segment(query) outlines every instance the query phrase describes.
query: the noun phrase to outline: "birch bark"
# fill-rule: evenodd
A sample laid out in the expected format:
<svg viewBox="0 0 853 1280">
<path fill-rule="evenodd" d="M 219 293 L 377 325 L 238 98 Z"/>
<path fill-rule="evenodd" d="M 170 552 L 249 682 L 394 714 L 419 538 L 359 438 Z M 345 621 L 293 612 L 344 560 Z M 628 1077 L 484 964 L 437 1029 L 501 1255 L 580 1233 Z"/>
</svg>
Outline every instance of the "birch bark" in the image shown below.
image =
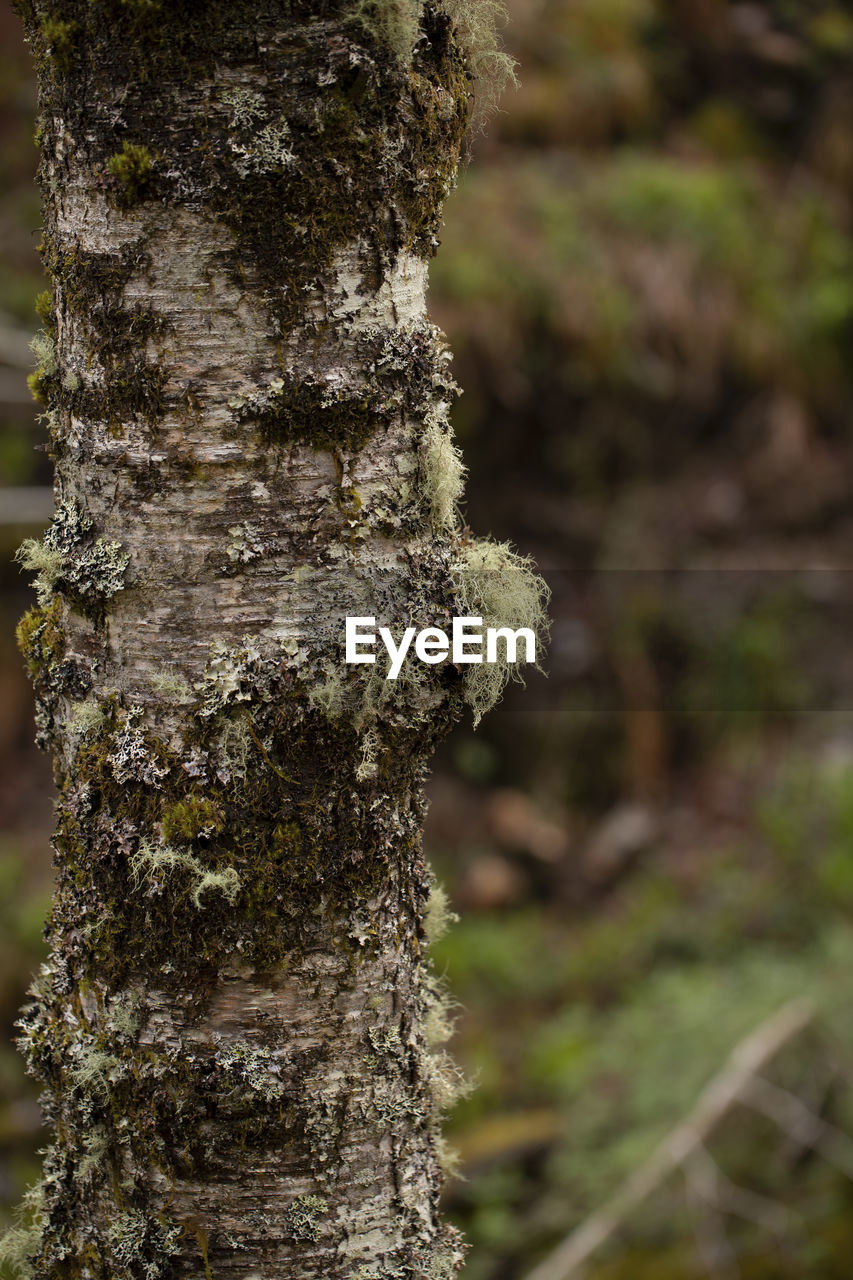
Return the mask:
<svg viewBox="0 0 853 1280">
<path fill-rule="evenodd" d="M 370 670 L 342 666 L 344 615 L 375 614 L 387 625 L 441 623 L 452 607 L 460 469 L 446 415 L 454 391 L 441 336 L 425 319 L 426 269 L 468 118 L 470 78 L 457 30 L 439 0 L 182 0 L 19 0 L 40 76 L 44 257 L 50 280 L 33 389 L 44 401 L 56 466 L 57 514 L 43 542 L 22 548 L 22 561 L 37 572 L 38 604 L 22 621 L 19 637 L 36 689 L 38 736 L 57 762 L 57 890 L 49 926 L 51 952 L 21 1026 L 55 1134 L 22 1248 L 30 1275 L 58 1280 L 110 1280 L 452 1277 L 462 1256 L 457 1237 L 439 1222 L 440 1112 L 456 1081 L 438 1041 L 446 1020 L 424 949 L 430 875 L 421 855 L 422 785 L 430 752 L 459 710 L 464 684 L 448 665 L 387 685 Z"/>
</svg>

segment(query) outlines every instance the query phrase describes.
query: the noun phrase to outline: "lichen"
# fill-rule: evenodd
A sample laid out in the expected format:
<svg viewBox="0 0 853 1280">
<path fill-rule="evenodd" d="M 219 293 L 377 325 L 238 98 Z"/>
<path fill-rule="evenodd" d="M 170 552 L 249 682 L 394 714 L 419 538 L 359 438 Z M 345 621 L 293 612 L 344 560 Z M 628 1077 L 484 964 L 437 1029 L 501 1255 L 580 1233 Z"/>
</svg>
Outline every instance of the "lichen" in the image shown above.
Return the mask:
<svg viewBox="0 0 853 1280">
<path fill-rule="evenodd" d="M 351 10 L 353 18 L 375 39 L 383 43 L 398 63 L 406 66 L 410 63 L 415 45 L 421 34 L 420 25 L 423 9 L 423 0 L 355 0 Z"/>
<path fill-rule="evenodd" d="M 164 668 L 151 676 L 150 684 L 153 692 L 165 699 L 176 704 L 185 704 L 193 701 L 194 697 L 193 692 L 188 683 L 177 668 Z"/>
<path fill-rule="evenodd" d="M 292 148 L 291 132 L 285 119 L 276 124 L 270 123 L 253 134 L 248 142 L 242 142 L 233 137 L 229 143 L 234 167 L 237 174 L 244 178 L 252 174 L 261 174 L 282 172 L 297 162 L 297 157 Z"/>
<path fill-rule="evenodd" d="M 503 0 L 444 0 L 445 6 L 452 20 L 456 37 L 464 54 L 466 63 L 475 85 L 476 104 L 472 117 L 472 127 L 481 129 L 508 86 L 516 86 L 515 60 L 501 47 L 500 29 L 508 21 L 508 12 Z"/>
<path fill-rule="evenodd" d="M 16 559 L 22 568 L 36 573 L 35 587 L 39 604 L 44 607 L 48 604 L 54 592 L 61 592 L 83 611 L 102 612 L 104 603 L 124 588 L 126 572 L 130 558 L 118 542 L 99 537 L 92 540 L 92 520 L 71 500 L 63 500 L 56 511 L 53 520 L 42 541 L 27 538 L 16 553 Z"/>
<path fill-rule="evenodd" d="M 545 642 L 549 627 L 547 609 L 550 591 L 546 584 L 533 570 L 531 560 L 514 552 L 508 544 L 482 539 L 461 546 L 451 571 L 457 615 L 482 617 L 484 628 L 531 629 L 540 647 Z M 465 700 L 472 707 L 475 728 L 485 713 L 498 702 L 510 679 L 523 683 L 522 662 L 483 662 L 467 666 L 464 677 Z"/>
<path fill-rule="evenodd" d="M 235 703 L 249 703 L 255 698 L 257 683 L 263 660 L 257 637 L 246 634 L 241 645 L 231 649 L 222 641 L 214 640 L 210 646 L 208 660 L 201 681 L 195 686 L 200 696 L 199 716 L 208 719 Z"/>
<path fill-rule="evenodd" d="M 359 758 L 355 771 L 356 781 L 363 782 L 376 776 L 378 772 L 377 754 L 381 746 L 381 740 L 375 728 L 370 726 L 361 734 Z"/>
<path fill-rule="evenodd" d="M 343 709 L 343 685 L 340 675 L 332 668 L 326 677 L 312 684 L 308 693 L 309 704 L 317 709 L 329 720 L 334 720 L 340 715 Z"/>
<path fill-rule="evenodd" d="M 458 506 L 462 490 L 465 472 L 460 453 L 453 441 L 451 429 L 447 423 L 433 418 L 428 422 L 420 441 L 421 490 L 431 526 L 437 533 L 454 527 L 458 520 Z"/>
<path fill-rule="evenodd" d="M 122 718 L 112 738 L 112 749 L 106 758 L 116 782 L 122 784 L 131 781 L 142 783 L 153 788 L 160 788 L 169 771 L 169 766 L 161 763 L 146 740 L 146 734 L 140 723 L 143 708 L 133 704 Z"/>
<path fill-rule="evenodd" d="M 82 701 L 73 703 L 71 708 L 68 725 L 70 732 L 81 737 L 86 737 L 98 733 L 104 726 L 106 722 L 106 716 L 103 708 L 95 702 Z"/>
<path fill-rule="evenodd" d="M 288 1231 L 293 1239 L 299 1241 L 317 1241 L 321 1234 L 321 1226 L 317 1220 L 318 1216 L 326 1213 L 328 1207 L 327 1202 L 323 1197 L 310 1194 L 296 1197 L 287 1208 L 285 1216 Z"/>
<path fill-rule="evenodd" d="M 228 534 L 227 555 L 232 564 L 236 565 L 248 563 L 269 553 L 272 547 L 273 543 L 258 527 L 255 523 L 249 521 L 228 528 Z"/>
<path fill-rule="evenodd" d="M 150 894 L 162 894 L 173 873 L 179 870 L 189 872 L 191 900 L 198 910 L 204 905 L 203 898 L 209 893 L 221 893 L 229 903 L 235 903 L 241 887 L 240 877 L 234 867 L 227 867 L 221 871 L 214 871 L 203 865 L 192 853 L 143 838 L 130 860 L 130 870 L 133 881 L 138 886 L 145 886 Z"/>
<path fill-rule="evenodd" d="M 170 1223 L 161 1215 L 147 1214 L 135 1208 L 118 1214 L 107 1230 L 107 1241 L 114 1260 L 128 1268 L 128 1275 L 140 1274 L 143 1280 L 160 1280 L 171 1271 L 168 1259 L 181 1254 L 180 1241 L 184 1233 L 183 1227 L 178 1223 Z"/>
<path fill-rule="evenodd" d="M 0 1262 L 10 1269 L 13 1280 L 31 1280 L 34 1274 L 30 1259 L 37 1253 L 42 1239 L 44 1220 L 44 1190 L 41 1182 L 37 1182 L 26 1191 L 16 1211 L 14 1225 L 0 1237 Z"/>
<path fill-rule="evenodd" d="M 57 372 L 57 364 L 55 342 L 53 335 L 45 329 L 35 334 L 30 343 L 30 347 L 38 363 L 37 369 L 27 377 L 29 388 L 36 402 L 43 405 L 47 404 Z"/>
<path fill-rule="evenodd" d="M 216 1064 L 226 1075 L 228 1088 L 246 1091 L 267 1103 L 274 1103 L 281 1099 L 285 1091 L 284 1086 L 279 1076 L 280 1064 L 275 1052 L 266 1046 L 256 1046 L 244 1041 L 237 1041 L 218 1047 L 216 1054 Z"/>
<path fill-rule="evenodd" d="M 443 886 L 435 881 L 431 888 L 423 919 L 423 929 L 428 945 L 432 945 L 444 936 L 453 923 L 458 922 L 459 917 L 450 907 L 447 893 Z"/>
</svg>

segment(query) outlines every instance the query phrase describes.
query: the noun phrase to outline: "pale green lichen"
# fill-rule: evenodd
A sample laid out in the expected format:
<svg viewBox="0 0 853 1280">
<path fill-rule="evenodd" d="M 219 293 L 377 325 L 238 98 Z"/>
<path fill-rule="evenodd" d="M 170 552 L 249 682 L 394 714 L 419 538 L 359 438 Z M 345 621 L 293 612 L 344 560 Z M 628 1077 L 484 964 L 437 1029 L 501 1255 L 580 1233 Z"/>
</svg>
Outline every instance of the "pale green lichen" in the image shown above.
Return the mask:
<svg viewBox="0 0 853 1280">
<path fill-rule="evenodd" d="M 458 922 L 459 916 L 450 908 L 448 896 L 443 886 L 436 882 L 432 886 L 423 919 L 423 926 L 428 945 L 432 945 L 445 935 L 452 924 Z"/>
<path fill-rule="evenodd" d="M 265 119 L 268 113 L 263 96 L 257 92 L 240 87 L 235 87 L 224 92 L 221 97 L 221 103 L 226 109 L 230 124 L 238 128 L 252 128 L 257 120 Z"/>
<path fill-rule="evenodd" d="M 444 0 L 444 6 L 453 24 L 457 42 L 462 51 L 475 88 L 476 102 L 472 121 L 481 126 L 508 86 L 517 84 L 514 59 L 501 47 L 500 30 L 508 21 L 508 12 L 503 0 Z M 399 63 L 406 65 L 410 63 L 421 32 L 423 0 L 353 0 L 352 15 L 374 39 L 382 43 Z"/>
<path fill-rule="evenodd" d="M 191 853 L 164 843 L 157 844 L 146 838 L 141 838 L 137 849 L 130 857 L 130 871 L 135 886 L 147 885 L 150 892 L 161 892 L 176 871 L 181 870 L 189 873 L 191 885 L 191 898 L 195 907 L 201 909 L 203 896 L 210 892 L 221 893 L 231 904 L 235 902 L 241 887 L 239 875 L 232 866 L 219 871 L 213 871 L 205 866 Z"/>
<path fill-rule="evenodd" d="M 420 34 L 420 25 L 423 8 L 423 0 L 356 0 L 351 9 L 353 16 L 375 40 L 381 41 L 398 62 L 408 64 L 411 60 L 414 48 Z"/>
<path fill-rule="evenodd" d="M 40 330 L 32 338 L 29 345 L 39 364 L 39 373 L 43 375 L 51 375 L 56 372 L 57 366 L 55 344 L 53 336 L 45 330 Z"/>
<path fill-rule="evenodd" d="M 191 688 L 180 672 L 173 668 L 164 668 L 152 676 L 150 682 L 152 690 L 163 698 L 175 703 L 187 703 L 192 701 L 194 696 Z"/>
<path fill-rule="evenodd" d="M 113 1085 L 126 1073 L 127 1067 L 113 1055 L 81 1043 L 79 1047 L 79 1060 L 69 1074 L 70 1084 L 85 1094 L 99 1096 L 102 1100 L 109 1098 Z"/>
<path fill-rule="evenodd" d="M 438 532 L 456 525 L 458 518 L 458 506 L 463 486 L 465 470 L 459 451 L 455 445 L 448 424 L 433 419 L 427 426 L 421 439 L 419 453 L 421 480 L 421 490 L 429 521 L 434 530 Z"/>
<path fill-rule="evenodd" d="M 52 522 L 41 541 L 26 539 L 16 553 L 16 560 L 26 569 L 36 573 L 35 587 L 40 605 L 46 606 L 53 592 L 59 590 L 82 603 L 96 604 L 109 599 L 124 588 L 126 570 L 130 559 L 129 553 L 123 551 L 120 543 L 101 538 L 91 541 L 92 520 L 73 501 L 63 500 L 57 509 Z"/>
<path fill-rule="evenodd" d="M 248 563 L 260 557 L 270 550 L 270 544 L 256 525 L 250 522 L 246 522 L 228 528 L 229 541 L 227 547 L 227 554 L 230 561 L 236 564 Z"/>
<path fill-rule="evenodd" d="M 110 1007 L 108 1021 L 109 1028 L 113 1035 L 121 1039 L 133 1039 L 141 1027 L 140 1006 L 139 997 L 132 994 L 119 999 L 114 1000 Z"/>
<path fill-rule="evenodd" d="M 241 142 L 236 139 L 231 139 L 229 144 L 235 171 L 241 177 L 278 171 L 282 171 L 297 162 L 297 157 L 291 146 L 291 133 L 286 121 L 282 120 L 277 124 L 269 123 L 251 137 L 249 141 Z"/>
<path fill-rule="evenodd" d="M 263 659 L 257 637 L 247 634 L 239 648 L 231 649 L 222 641 L 216 640 L 211 643 L 207 662 L 201 682 L 195 686 L 201 697 L 200 716 L 207 718 L 214 716 L 229 704 L 253 701 L 256 695 L 256 682 Z"/>
<path fill-rule="evenodd" d="M 226 784 L 234 780 L 245 784 L 248 780 L 250 761 L 257 748 L 246 719 L 240 715 L 235 718 L 225 720 L 215 746 L 218 758 L 217 777 L 222 783 Z"/>
<path fill-rule="evenodd" d="M 220 1047 L 216 1053 L 216 1064 L 225 1072 L 228 1083 L 233 1089 L 246 1089 L 269 1104 L 284 1096 L 285 1088 L 277 1073 L 279 1068 L 274 1052 L 268 1046 L 254 1046 L 243 1040 Z"/>
<path fill-rule="evenodd" d="M 381 741 L 375 728 L 371 727 L 363 732 L 361 736 L 359 762 L 356 767 L 355 774 L 357 781 L 363 782 L 375 777 L 378 771 L 377 755 L 381 747 Z"/>
<path fill-rule="evenodd" d="M 14 1280 L 30 1280 L 34 1273 L 30 1258 L 38 1252 L 42 1239 L 45 1214 L 43 1183 L 39 1181 L 27 1189 L 16 1211 L 14 1225 L 0 1237 L 0 1264 L 8 1268 Z"/>
<path fill-rule="evenodd" d="M 36 574 L 34 585 L 40 607 L 44 607 L 48 604 L 61 575 L 64 564 L 64 557 L 61 552 L 35 539 L 28 538 L 21 544 L 15 555 L 16 562 L 25 570 Z"/>
<path fill-rule="evenodd" d="M 334 720 L 340 715 L 343 708 L 343 685 L 339 675 L 333 672 L 326 679 L 312 686 L 308 693 L 309 703 L 323 714 L 328 720 Z"/>
<path fill-rule="evenodd" d="M 136 1274 L 138 1269 L 144 1280 L 158 1280 L 170 1270 L 169 1258 L 180 1255 L 181 1249 L 180 1241 L 184 1233 L 182 1226 L 176 1223 L 169 1225 L 159 1216 L 147 1215 L 136 1209 L 118 1214 L 107 1233 L 107 1240 L 115 1261 L 133 1269 L 128 1274 Z"/>
<path fill-rule="evenodd" d="M 505 89 L 518 83 L 515 71 L 515 61 L 501 46 L 500 29 L 508 21 L 508 12 L 503 0 L 445 0 L 445 6 L 454 26 L 457 40 L 463 50 L 468 68 L 475 84 L 475 107 L 472 118 L 473 127 L 481 127 L 489 115 L 496 107 Z"/>
<path fill-rule="evenodd" d="M 192 894 L 192 899 L 195 906 L 200 909 L 202 905 L 202 898 L 207 892 L 221 893 L 230 903 L 234 903 L 240 891 L 240 879 L 236 870 L 231 866 L 221 872 L 205 871 L 197 881 Z"/>
<path fill-rule="evenodd" d="M 291 1238 L 298 1241 L 318 1241 L 322 1231 L 316 1218 L 327 1211 L 327 1201 L 322 1197 L 314 1195 L 303 1195 L 295 1198 L 285 1211 L 285 1221 Z"/>
<path fill-rule="evenodd" d="M 94 1125 L 85 1135 L 83 1139 L 83 1152 L 78 1165 L 79 1178 L 84 1179 L 99 1172 L 103 1167 L 103 1163 L 109 1150 L 109 1140 L 105 1129 L 99 1125 Z"/>
<path fill-rule="evenodd" d="M 462 547 L 452 568 L 451 577 L 459 616 L 482 617 L 484 628 L 516 630 L 527 628 L 533 632 L 538 646 L 543 644 L 549 629 L 547 610 L 550 592 L 546 584 L 533 570 L 530 558 L 518 555 L 507 543 L 478 540 Z M 466 666 L 464 678 L 464 695 L 473 712 L 475 728 L 485 713 L 497 703 L 510 679 L 523 683 L 522 662 L 483 662 Z"/>
<path fill-rule="evenodd" d="M 106 717 L 103 707 L 93 702 L 74 702 L 71 707 L 68 726 L 71 733 L 80 737 L 88 737 L 97 733 L 105 725 Z"/>
</svg>

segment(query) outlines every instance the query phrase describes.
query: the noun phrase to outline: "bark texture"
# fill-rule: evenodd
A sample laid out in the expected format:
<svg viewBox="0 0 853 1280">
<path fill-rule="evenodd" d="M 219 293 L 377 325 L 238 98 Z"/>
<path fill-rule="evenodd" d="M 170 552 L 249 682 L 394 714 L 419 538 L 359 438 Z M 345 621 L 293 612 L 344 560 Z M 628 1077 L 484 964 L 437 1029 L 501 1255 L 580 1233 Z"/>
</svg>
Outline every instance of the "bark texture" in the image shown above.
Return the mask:
<svg viewBox="0 0 853 1280">
<path fill-rule="evenodd" d="M 453 526 L 460 469 L 445 417 L 454 390 L 441 337 L 425 318 L 426 263 L 434 248 L 442 200 L 453 180 L 469 108 L 469 73 L 452 22 L 440 4 L 281 0 L 22 0 L 40 77 L 44 256 L 50 279 L 33 389 L 44 400 L 56 464 L 57 514 L 43 542 L 24 544 L 22 561 L 37 572 L 38 606 L 21 622 L 20 641 L 36 687 L 39 740 L 54 752 L 58 780 L 57 893 L 49 926 L 51 953 L 22 1026 L 55 1135 L 22 1249 L 33 1277 L 108 1280 L 451 1277 L 461 1257 L 457 1238 L 438 1222 L 439 1114 L 455 1076 L 437 1044 L 446 1021 L 425 953 L 424 915 L 430 884 L 419 841 L 428 754 L 458 712 L 464 686 L 452 667 L 426 668 L 394 685 L 341 663 L 344 615 L 371 613 L 387 624 L 440 622 L 451 607 L 461 544 Z"/>
</svg>

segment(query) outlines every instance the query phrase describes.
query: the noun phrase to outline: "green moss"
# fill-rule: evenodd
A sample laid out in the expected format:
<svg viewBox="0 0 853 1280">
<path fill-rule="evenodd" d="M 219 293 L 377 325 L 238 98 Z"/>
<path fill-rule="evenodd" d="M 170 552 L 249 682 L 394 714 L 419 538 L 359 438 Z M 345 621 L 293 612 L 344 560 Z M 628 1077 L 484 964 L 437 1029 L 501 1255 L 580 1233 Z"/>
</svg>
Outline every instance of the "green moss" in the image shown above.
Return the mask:
<svg viewBox="0 0 853 1280">
<path fill-rule="evenodd" d="M 27 375 L 27 384 L 34 401 L 45 408 L 48 404 L 52 381 L 41 369 Z"/>
<path fill-rule="evenodd" d="M 117 431 L 123 431 L 129 417 L 156 423 L 166 407 L 165 389 L 169 374 L 165 360 L 151 358 L 147 353 L 148 344 L 164 341 L 168 335 L 166 321 L 152 308 L 136 303 L 126 306 L 123 299 L 124 288 L 133 275 L 146 270 L 149 261 L 140 242 L 125 246 L 119 253 L 86 251 L 73 247 L 59 247 L 52 235 L 46 235 L 41 251 L 46 269 L 53 281 L 57 305 L 72 313 L 78 327 L 79 353 L 87 356 L 87 363 L 103 366 L 106 374 L 102 385 L 92 386 L 67 375 L 64 380 L 63 407 L 78 416 L 105 420 Z M 54 443 L 62 443 L 57 432 Z"/>
<path fill-rule="evenodd" d="M 43 674 L 46 669 L 60 661 L 65 652 L 65 634 L 62 622 L 62 604 L 57 598 L 42 607 L 34 607 L 25 614 L 18 624 L 16 632 L 18 646 L 31 676 L 35 678 Z"/>
<path fill-rule="evenodd" d="M 164 809 L 162 819 L 162 832 L 164 841 L 168 842 L 174 840 L 190 843 L 203 834 L 208 835 L 221 831 L 223 826 L 223 817 L 221 812 L 213 801 L 206 796 L 188 795 L 184 800 L 173 802 Z"/>
<path fill-rule="evenodd" d="M 355 450 L 362 448 L 384 414 L 381 399 L 366 390 L 360 394 L 335 393 L 308 377 L 303 379 L 274 379 L 266 390 L 250 397 L 236 396 L 228 402 L 240 421 L 254 421 L 268 441 L 309 443 L 315 449 L 345 448 Z"/>
<path fill-rule="evenodd" d="M 66 74 L 70 71 L 73 63 L 75 42 L 80 27 L 76 22 L 63 20 L 55 16 L 48 16 L 43 19 L 41 26 L 41 33 L 46 51 L 57 71 Z"/>
<path fill-rule="evenodd" d="M 146 147 L 125 141 L 121 152 L 110 157 L 107 163 L 108 172 L 120 184 L 125 203 L 130 204 L 138 202 L 143 196 L 151 180 L 154 164 L 151 154 Z"/>
<path fill-rule="evenodd" d="M 36 298 L 34 307 L 36 314 L 46 328 L 52 328 L 55 323 L 54 303 L 52 290 L 47 289 L 40 292 Z"/>
</svg>

